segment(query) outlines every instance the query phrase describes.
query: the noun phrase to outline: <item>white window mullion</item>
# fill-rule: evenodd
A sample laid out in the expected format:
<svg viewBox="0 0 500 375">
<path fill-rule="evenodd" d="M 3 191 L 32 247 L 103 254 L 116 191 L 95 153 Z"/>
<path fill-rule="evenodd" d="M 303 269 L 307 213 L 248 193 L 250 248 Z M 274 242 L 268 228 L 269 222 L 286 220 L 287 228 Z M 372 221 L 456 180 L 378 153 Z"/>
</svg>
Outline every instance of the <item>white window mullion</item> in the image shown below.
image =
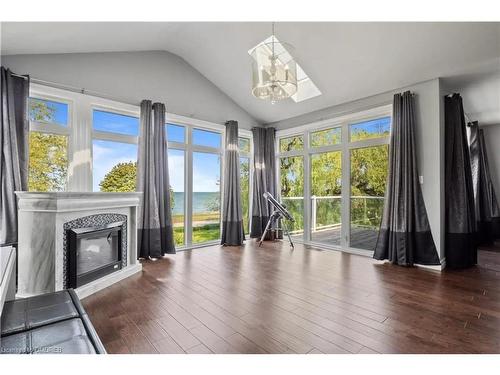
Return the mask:
<svg viewBox="0 0 500 375">
<path fill-rule="evenodd" d="M 350 169 L 350 150 L 347 142 L 349 135 L 349 126 L 347 122 L 342 125 L 342 152 L 341 156 L 342 174 L 341 199 L 341 245 L 343 249 L 349 247 L 350 241 Z"/>
<path fill-rule="evenodd" d="M 310 141 L 310 132 L 305 132 L 304 137 L 303 169 L 304 169 L 303 175 L 304 181 L 303 180 L 304 192 L 304 206 L 303 219 L 304 233 L 303 238 L 306 242 L 310 241 L 311 237 L 311 189 L 311 181 L 312 177 L 311 170 L 311 158 L 309 153 Z"/>
<path fill-rule="evenodd" d="M 185 181 L 185 192 L 184 196 L 185 202 L 185 219 L 184 217 L 185 227 L 184 233 L 185 237 L 185 243 L 188 248 L 192 243 L 192 226 L 193 222 L 192 218 L 193 212 L 192 198 L 193 194 L 193 161 L 192 138 L 192 127 L 186 127 L 187 135 L 187 143 L 185 157 L 185 169 L 184 173 Z"/>
</svg>

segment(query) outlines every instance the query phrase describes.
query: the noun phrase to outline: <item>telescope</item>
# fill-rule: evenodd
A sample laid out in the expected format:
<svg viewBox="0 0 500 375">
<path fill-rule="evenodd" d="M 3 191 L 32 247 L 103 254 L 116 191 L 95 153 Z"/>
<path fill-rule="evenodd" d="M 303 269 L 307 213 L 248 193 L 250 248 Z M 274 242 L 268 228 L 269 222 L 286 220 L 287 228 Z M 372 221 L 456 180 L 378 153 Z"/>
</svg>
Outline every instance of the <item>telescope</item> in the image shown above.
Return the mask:
<svg viewBox="0 0 500 375">
<path fill-rule="evenodd" d="M 277 222 L 281 222 L 283 229 L 288 238 L 291 247 L 294 248 L 294 245 L 290 235 L 288 227 L 286 221 L 294 222 L 295 221 L 293 217 L 286 208 L 286 207 L 276 200 L 269 192 L 264 192 L 263 196 L 267 201 L 273 205 L 274 210 L 268 221 L 263 234 L 259 242 L 259 247 L 261 246 L 268 232 L 272 228 L 273 224 Z"/>
</svg>

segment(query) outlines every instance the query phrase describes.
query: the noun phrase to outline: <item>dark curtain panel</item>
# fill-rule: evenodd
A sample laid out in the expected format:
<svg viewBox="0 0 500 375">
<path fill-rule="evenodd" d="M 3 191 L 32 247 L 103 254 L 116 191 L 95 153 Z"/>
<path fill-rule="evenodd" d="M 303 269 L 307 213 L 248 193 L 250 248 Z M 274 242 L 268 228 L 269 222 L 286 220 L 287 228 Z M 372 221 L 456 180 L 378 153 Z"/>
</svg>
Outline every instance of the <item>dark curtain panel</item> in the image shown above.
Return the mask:
<svg viewBox="0 0 500 375">
<path fill-rule="evenodd" d="M 467 142 L 466 127 L 462 99 L 458 93 L 445 97 L 445 230 L 445 250 L 447 267 L 454 268 L 462 268 L 471 266 L 477 263 L 477 244 L 474 196 L 469 150 Z"/>
<path fill-rule="evenodd" d="M 224 172 L 224 196 L 221 245 L 237 246 L 242 245 L 245 238 L 244 234 L 240 182 L 240 167 L 238 147 L 238 123 L 235 121 L 228 121 L 226 124 L 226 130 Z"/>
<path fill-rule="evenodd" d="M 14 191 L 26 191 L 28 187 L 28 149 L 29 123 L 27 117 L 27 103 L 29 92 L 29 78 L 13 76 L 10 70 L 1 66 L 1 106 L 0 121 L 1 125 L 0 138 L 0 180 L 1 184 L 0 201 L 0 245 L 17 243 L 18 234 L 17 211 L 17 201 Z"/>
<path fill-rule="evenodd" d="M 406 266 L 410 266 L 414 264 L 431 265 L 440 265 L 440 261 L 430 229 L 426 210 L 419 182 L 415 146 L 415 131 L 414 96 L 409 92 L 394 95 L 392 126 L 390 145 L 388 176 L 382 221 L 374 254 L 374 258 L 380 260 L 386 259 L 395 264 Z"/>
<path fill-rule="evenodd" d="M 170 200 L 170 191 L 168 171 L 167 148 L 167 142 L 165 130 L 165 105 L 160 103 L 151 104 L 151 101 L 145 100 L 141 102 L 141 126 L 139 142 L 139 149 L 137 175 L 137 191 L 142 192 L 138 217 L 138 249 L 139 257 L 146 258 L 155 258 L 160 257 L 166 253 L 175 253 L 175 249 L 172 224 Z"/>
<path fill-rule="evenodd" d="M 472 179 L 474 192 L 474 197 L 476 221 L 476 228 L 478 235 L 478 244 L 492 244 L 496 238 L 500 237 L 500 213 L 499 208 L 491 178 L 485 143 L 483 130 L 479 128 L 478 121 L 468 124 L 470 131 L 469 145 L 470 151 Z"/>
<path fill-rule="evenodd" d="M 250 237 L 255 238 L 262 236 L 270 215 L 273 212 L 271 207 L 263 196 L 264 192 L 269 192 L 276 198 L 276 177 L 275 154 L 275 128 L 253 128 L 254 160 L 253 182 L 252 215 Z"/>
</svg>

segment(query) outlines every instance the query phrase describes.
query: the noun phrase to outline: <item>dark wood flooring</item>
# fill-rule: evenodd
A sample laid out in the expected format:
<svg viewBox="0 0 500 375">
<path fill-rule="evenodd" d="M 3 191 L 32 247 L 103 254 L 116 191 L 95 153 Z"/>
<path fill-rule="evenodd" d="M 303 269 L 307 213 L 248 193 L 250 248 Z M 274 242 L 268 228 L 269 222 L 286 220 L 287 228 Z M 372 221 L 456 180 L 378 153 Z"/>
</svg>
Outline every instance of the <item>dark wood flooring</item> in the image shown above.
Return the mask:
<svg viewBox="0 0 500 375">
<path fill-rule="evenodd" d="M 481 265 L 468 270 L 439 272 L 377 263 L 370 258 L 337 252 L 306 249 L 298 243 L 294 251 L 285 243 L 267 243 L 259 249 L 252 240 L 243 248 L 215 246 L 182 252 L 156 261 L 145 261 L 143 272 L 118 283 L 83 300 L 84 305 L 108 352 L 113 353 L 417 353 L 500 353 L 500 254 L 494 249 L 479 252 Z"/>
</svg>

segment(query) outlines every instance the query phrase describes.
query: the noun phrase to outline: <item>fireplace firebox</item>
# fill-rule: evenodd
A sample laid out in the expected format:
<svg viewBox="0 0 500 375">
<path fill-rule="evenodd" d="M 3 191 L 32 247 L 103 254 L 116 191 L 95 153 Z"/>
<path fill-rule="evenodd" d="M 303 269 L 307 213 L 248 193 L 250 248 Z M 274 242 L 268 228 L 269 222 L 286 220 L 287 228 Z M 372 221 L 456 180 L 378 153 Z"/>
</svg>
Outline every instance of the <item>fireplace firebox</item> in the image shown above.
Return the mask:
<svg viewBox="0 0 500 375">
<path fill-rule="evenodd" d="M 122 268 L 122 244 L 123 228 L 124 222 L 120 221 L 107 224 L 102 226 L 79 228 L 68 229 L 66 234 L 68 239 L 67 280 L 69 288 L 77 288 L 90 282 L 117 271 Z"/>
</svg>

